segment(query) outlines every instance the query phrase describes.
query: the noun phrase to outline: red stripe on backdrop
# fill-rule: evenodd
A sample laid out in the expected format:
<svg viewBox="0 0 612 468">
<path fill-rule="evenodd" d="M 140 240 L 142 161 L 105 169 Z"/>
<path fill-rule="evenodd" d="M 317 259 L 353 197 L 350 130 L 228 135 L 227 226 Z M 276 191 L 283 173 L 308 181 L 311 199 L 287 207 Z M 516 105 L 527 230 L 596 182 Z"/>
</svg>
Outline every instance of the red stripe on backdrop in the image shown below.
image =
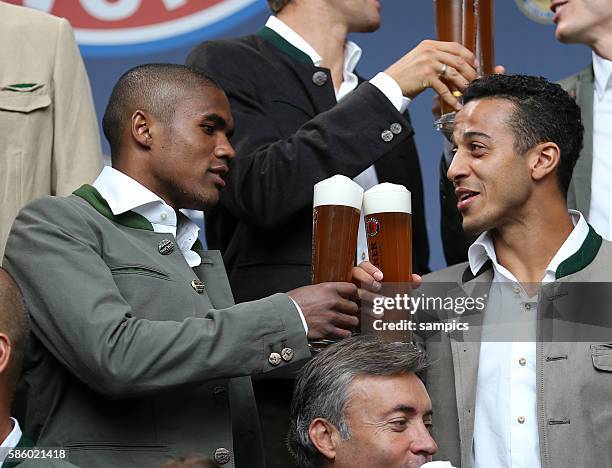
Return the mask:
<svg viewBox="0 0 612 468">
<path fill-rule="evenodd" d="M 42 5 L 48 13 L 68 19 L 74 29 L 109 29 L 138 27 L 158 24 L 188 16 L 216 5 L 223 3 L 228 0 L 185 0 L 181 1 L 147 0 L 39 0 L 30 4 Z M 104 13 L 122 5 L 127 6 L 137 6 L 128 18 L 117 19 L 103 19 L 108 15 Z M 24 0 L 7 0 L 7 2 L 23 6 L 29 2 Z M 173 7 L 172 4 L 178 4 L 178 7 Z"/>
</svg>

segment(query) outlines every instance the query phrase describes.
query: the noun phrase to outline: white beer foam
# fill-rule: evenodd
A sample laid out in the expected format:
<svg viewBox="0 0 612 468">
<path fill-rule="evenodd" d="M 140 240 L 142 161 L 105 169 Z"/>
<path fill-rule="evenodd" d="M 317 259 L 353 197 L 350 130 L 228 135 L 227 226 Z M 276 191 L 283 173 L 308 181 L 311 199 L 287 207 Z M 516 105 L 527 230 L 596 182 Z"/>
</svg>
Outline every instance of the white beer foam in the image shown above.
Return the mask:
<svg viewBox="0 0 612 468">
<path fill-rule="evenodd" d="M 361 211 L 363 196 L 363 188 L 352 180 L 345 176 L 339 175 L 335 175 L 314 185 L 313 207 L 325 205 L 334 205 L 351 206 Z"/>
<path fill-rule="evenodd" d="M 366 191 L 363 197 L 364 215 L 375 213 L 398 212 L 411 214 L 411 192 L 405 186 L 389 183 L 381 183 Z"/>
</svg>

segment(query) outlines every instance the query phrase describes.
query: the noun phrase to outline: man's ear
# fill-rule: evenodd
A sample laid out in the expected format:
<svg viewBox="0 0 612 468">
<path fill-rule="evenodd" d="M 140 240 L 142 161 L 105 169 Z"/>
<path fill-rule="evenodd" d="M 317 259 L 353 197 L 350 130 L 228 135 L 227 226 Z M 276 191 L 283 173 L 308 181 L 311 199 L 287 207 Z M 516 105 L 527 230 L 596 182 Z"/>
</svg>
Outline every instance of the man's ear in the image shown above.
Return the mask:
<svg viewBox="0 0 612 468">
<path fill-rule="evenodd" d="M 536 145 L 530 152 L 530 166 L 533 179 L 539 181 L 543 179 L 556 170 L 560 162 L 561 153 L 558 145 L 552 142 L 546 142 Z"/>
<path fill-rule="evenodd" d="M 339 432 L 335 426 L 323 418 L 316 418 L 309 424 L 309 438 L 318 451 L 325 457 L 330 460 L 335 460 L 338 448 L 338 447 L 342 439 Z"/>
<path fill-rule="evenodd" d="M 151 148 L 153 141 L 153 137 L 151 127 L 153 123 L 152 121 L 152 117 L 147 111 L 137 110 L 132 114 L 131 121 L 131 135 L 139 144 L 147 148 Z"/>
<path fill-rule="evenodd" d="M 11 342 L 8 336 L 4 333 L 0 333 L 0 374 L 6 371 L 10 361 L 12 350 Z"/>
</svg>

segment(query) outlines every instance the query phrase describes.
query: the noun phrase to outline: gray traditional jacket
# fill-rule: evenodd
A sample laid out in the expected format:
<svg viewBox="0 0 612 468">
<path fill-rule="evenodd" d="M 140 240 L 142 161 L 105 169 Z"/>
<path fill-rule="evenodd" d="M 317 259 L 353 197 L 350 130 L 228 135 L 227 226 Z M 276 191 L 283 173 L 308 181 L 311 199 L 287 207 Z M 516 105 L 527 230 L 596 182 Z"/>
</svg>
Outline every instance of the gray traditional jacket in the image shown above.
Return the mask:
<svg viewBox="0 0 612 468">
<path fill-rule="evenodd" d="M 612 466 L 612 313 L 609 308 L 612 303 L 612 243 L 604 240 L 591 229 L 579 251 L 560 265 L 556 272 L 557 281 L 543 285 L 539 296 L 537 338 L 537 406 L 541 468 L 578 467 L 602 468 Z M 479 361 L 482 312 L 476 311 L 461 318 L 472 326 L 469 331 L 431 334 L 423 338 L 433 365 L 427 370 L 426 381 L 435 412 L 434 437 L 440 447 L 435 459 L 451 460 L 454 466 L 469 467 L 473 447 L 476 386 Z M 424 276 L 424 290 L 428 283 L 453 283 L 458 286 L 448 292 L 449 297 L 482 296 L 488 292 L 493 278 L 492 266 L 489 261 L 476 275 L 472 275 L 467 262 Z M 435 318 L 447 321 L 457 317 L 452 311 L 438 312 Z"/>
<path fill-rule="evenodd" d="M 131 467 L 158 466 L 170 457 L 200 452 L 225 466 L 262 466 L 262 454 L 250 377 L 310 357 L 301 317 L 287 294 L 278 294 L 256 301 L 235 305 L 219 252 L 198 250 L 203 264 L 191 269 L 178 249 L 163 248 L 162 241 L 176 242 L 171 234 L 154 233 L 147 219 L 131 211 L 115 217 L 94 188 L 86 185 L 67 198 L 42 198 L 24 207 L 15 222 L 7 245 L 4 267 L 12 274 L 22 290 L 31 316 L 32 334 L 26 354 L 25 369 L 18 389 L 16 414 L 24 424 L 24 432 L 40 446 L 69 448 L 69 461 L 83 467 Z"/>
</svg>

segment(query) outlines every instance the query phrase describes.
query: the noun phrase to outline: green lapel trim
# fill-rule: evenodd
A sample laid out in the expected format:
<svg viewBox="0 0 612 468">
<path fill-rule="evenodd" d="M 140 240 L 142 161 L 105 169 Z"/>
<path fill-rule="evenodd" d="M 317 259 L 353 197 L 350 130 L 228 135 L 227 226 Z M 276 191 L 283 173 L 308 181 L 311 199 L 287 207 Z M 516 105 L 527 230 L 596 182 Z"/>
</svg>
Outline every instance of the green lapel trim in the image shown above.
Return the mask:
<svg viewBox="0 0 612 468">
<path fill-rule="evenodd" d="M 14 448 L 17 449 L 25 449 L 34 447 L 34 443 L 26 436 L 23 433 L 18 443 Z M 24 459 L 18 459 L 20 460 L 13 461 L 9 458 L 2 463 L 2 468 L 13 468 L 17 467 Z"/>
<path fill-rule="evenodd" d="M 280 35 L 273 30 L 267 27 L 264 27 L 256 34 L 281 51 L 295 59 L 309 65 L 314 65 L 311 59 L 308 55 L 291 44 Z"/>
<path fill-rule="evenodd" d="M 22 435 L 18 443 L 15 448 L 29 448 L 34 447 L 34 445 L 33 441 L 28 438 L 25 434 L 22 434 Z"/>
<path fill-rule="evenodd" d="M 143 216 L 132 211 L 128 211 L 118 215 L 114 215 L 107 202 L 93 186 L 85 184 L 73 192 L 73 194 L 82 198 L 90 204 L 94 209 L 107 218 L 117 223 L 132 228 L 153 231 L 153 228 L 150 222 Z"/>
<path fill-rule="evenodd" d="M 579 250 L 560 264 L 555 272 L 556 279 L 559 279 L 582 270 L 594 260 L 602 244 L 602 238 L 589 224 L 589 231 L 585 240 Z"/>
</svg>

